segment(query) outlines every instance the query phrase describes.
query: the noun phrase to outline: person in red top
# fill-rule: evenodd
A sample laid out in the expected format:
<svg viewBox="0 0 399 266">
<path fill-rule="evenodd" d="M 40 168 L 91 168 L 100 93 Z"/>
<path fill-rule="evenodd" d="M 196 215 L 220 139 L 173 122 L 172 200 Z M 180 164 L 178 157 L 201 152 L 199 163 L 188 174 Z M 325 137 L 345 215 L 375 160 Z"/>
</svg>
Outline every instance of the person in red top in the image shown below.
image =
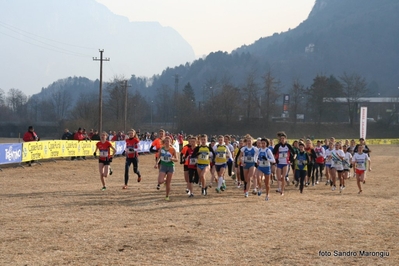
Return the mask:
<svg viewBox="0 0 399 266">
<path fill-rule="evenodd" d="M 33 126 L 29 126 L 28 129 L 28 131 L 24 134 L 23 139 L 26 142 L 35 141 L 39 141 L 40 139 L 34 131 L 34 130 Z"/>
<path fill-rule="evenodd" d="M 33 126 L 29 126 L 28 129 L 28 131 L 24 134 L 23 139 L 24 142 L 39 141 L 40 139 L 35 132 Z M 28 162 L 25 162 L 30 166 L 36 161 L 32 160 Z"/>
<path fill-rule="evenodd" d="M 163 145 L 162 142 L 165 138 L 165 130 L 161 129 L 159 131 L 159 137 L 155 139 L 152 143 L 150 148 L 150 152 L 155 152 L 155 159 L 157 162 L 158 156 L 158 151 L 162 146 Z"/>
<path fill-rule="evenodd" d="M 177 138 L 179 145 L 179 150 L 182 151 L 183 147 L 183 143 L 184 139 L 182 131 L 181 134 L 180 132 L 177 136 Z"/>
<path fill-rule="evenodd" d="M 141 175 L 139 170 L 138 169 L 138 164 L 139 160 L 138 159 L 139 143 L 140 141 L 134 129 L 131 129 L 128 133 L 128 138 L 124 141 L 126 141 L 126 147 L 124 152 L 123 153 L 126 157 L 125 168 L 124 183 L 125 181 L 123 188 L 121 189 L 127 189 L 128 182 L 129 178 L 129 169 L 131 164 L 133 164 L 133 171 L 137 174 L 138 178 L 137 177 L 137 182 L 141 182 Z"/>
<path fill-rule="evenodd" d="M 83 130 L 82 128 L 78 128 L 78 130 L 74 135 L 74 140 L 82 141 L 86 139 L 86 137 L 84 133 L 83 134 Z M 86 159 L 85 156 L 79 157 L 81 156 L 77 156 L 76 159 L 80 160 L 82 158 L 84 160 Z M 71 160 L 74 160 L 75 158 L 76 157 L 71 157 Z"/>
<path fill-rule="evenodd" d="M 192 154 L 197 142 L 196 138 L 192 136 L 189 136 L 188 141 L 189 143 L 182 148 L 180 155 L 180 163 L 185 165 L 184 166 L 184 177 L 187 184 L 186 192 L 189 196 L 190 197 L 194 197 L 193 190 L 193 184 L 195 181 L 196 163 L 196 159 L 191 157 Z"/>
<path fill-rule="evenodd" d="M 111 150 L 112 150 L 114 154 L 116 151 L 112 144 L 107 140 L 108 136 L 109 135 L 105 132 L 104 131 L 101 135 L 101 139 L 100 141 L 96 143 L 96 149 L 94 153 L 94 157 L 97 157 L 97 151 L 99 151 L 99 169 L 100 177 L 103 187 L 102 186 L 102 191 L 106 191 L 106 186 L 105 179 L 108 175 L 108 173 L 111 161 L 112 161 Z"/>
</svg>

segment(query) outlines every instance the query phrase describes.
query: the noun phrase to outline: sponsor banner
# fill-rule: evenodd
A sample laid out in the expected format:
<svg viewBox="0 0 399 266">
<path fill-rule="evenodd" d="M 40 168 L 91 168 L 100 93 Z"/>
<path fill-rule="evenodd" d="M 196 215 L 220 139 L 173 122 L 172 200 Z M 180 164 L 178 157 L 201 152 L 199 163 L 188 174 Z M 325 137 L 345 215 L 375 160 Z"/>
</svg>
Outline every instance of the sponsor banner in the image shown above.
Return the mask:
<svg viewBox="0 0 399 266">
<path fill-rule="evenodd" d="M 2 164 L 17 163 L 21 163 L 22 159 L 22 146 L 21 142 L 16 144 L 0 144 L 0 165 Z"/>
<path fill-rule="evenodd" d="M 121 155 L 125 149 L 126 145 L 126 142 L 124 141 L 115 141 L 117 142 L 112 142 L 113 145 L 116 150 L 115 156 L 116 155 Z"/>
<path fill-rule="evenodd" d="M 367 125 L 367 107 L 361 107 L 360 114 L 360 138 L 364 138 L 366 141 Z"/>
<path fill-rule="evenodd" d="M 22 162 L 24 162 L 34 160 L 38 160 L 43 158 L 44 154 L 44 142 L 42 141 L 34 141 L 30 142 L 26 142 L 22 143 L 22 147 L 23 151 L 22 156 Z"/>
</svg>

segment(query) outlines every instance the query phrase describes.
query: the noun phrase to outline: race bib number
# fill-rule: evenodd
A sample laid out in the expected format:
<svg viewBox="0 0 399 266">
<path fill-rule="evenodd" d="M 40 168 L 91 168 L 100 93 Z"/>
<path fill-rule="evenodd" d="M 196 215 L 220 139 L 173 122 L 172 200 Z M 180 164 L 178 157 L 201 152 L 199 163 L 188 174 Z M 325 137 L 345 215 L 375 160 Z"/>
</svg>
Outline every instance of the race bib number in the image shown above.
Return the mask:
<svg viewBox="0 0 399 266">
<path fill-rule="evenodd" d="M 217 157 L 220 158 L 226 158 L 226 154 L 224 153 L 218 153 Z"/>
<path fill-rule="evenodd" d="M 245 156 L 244 158 L 244 162 L 249 163 L 253 163 L 254 161 L 254 157 L 250 156 Z"/>
<path fill-rule="evenodd" d="M 197 159 L 195 158 L 190 158 L 189 163 L 190 165 L 194 165 L 197 164 Z"/>
<path fill-rule="evenodd" d="M 132 147 L 128 147 L 128 149 L 127 149 L 129 154 L 135 153 L 135 149 Z"/>
<path fill-rule="evenodd" d="M 101 150 L 100 153 L 100 157 L 108 157 L 108 151 L 106 150 Z"/>
<path fill-rule="evenodd" d="M 357 168 L 360 169 L 364 169 L 365 168 L 365 164 L 363 163 L 357 163 Z"/>
<path fill-rule="evenodd" d="M 200 156 L 199 156 L 201 160 L 209 160 L 209 154 L 200 154 Z"/>
<path fill-rule="evenodd" d="M 287 153 L 279 153 L 279 159 L 286 159 L 287 157 Z"/>
<path fill-rule="evenodd" d="M 162 161 L 166 162 L 170 162 L 171 161 L 171 157 L 167 155 L 162 155 L 161 158 Z"/>
<path fill-rule="evenodd" d="M 265 161 L 263 160 L 259 162 L 259 166 L 264 167 L 270 167 L 270 162 L 269 161 Z"/>
</svg>

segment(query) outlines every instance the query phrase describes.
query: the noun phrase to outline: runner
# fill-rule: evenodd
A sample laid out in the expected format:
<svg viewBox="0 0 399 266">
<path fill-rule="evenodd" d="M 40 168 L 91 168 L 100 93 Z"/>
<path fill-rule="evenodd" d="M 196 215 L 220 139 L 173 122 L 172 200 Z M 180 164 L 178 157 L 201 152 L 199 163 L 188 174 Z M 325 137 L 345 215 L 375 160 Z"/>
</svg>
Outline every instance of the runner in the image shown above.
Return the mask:
<svg viewBox="0 0 399 266">
<path fill-rule="evenodd" d="M 345 145 L 343 147 L 344 154 L 345 152 L 344 162 L 343 167 L 344 165 L 343 179 L 349 179 L 350 177 L 350 168 L 352 168 L 352 162 L 351 164 L 352 158 L 352 157 L 351 153 L 347 151 L 349 146 Z"/>
<path fill-rule="evenodd" d="M 315 148 L 314 149 L 316 154 L 315 165 L 314 169 L 316 180 L 316 184 L 319 184 L 319 179 L 321 183 L 322 181 L 323 174 L 325 163 L 325 156 L 326 158 L 325 150 L 322 146 L 322 141 L 318 140 Z M 319 178 L 320 175 L 320 179 Z"/>
<path fill-rule="evenodd" d="M 138 179 L 137 177 L 137 182 L 141 182 L 141 175 L 139 170 L 138 169 L 138 161 L 139 163 L 138 156 L 139 147 L 138 145 L 140 141 L 134 129 L 131 129 L 128 133 L 128 137 L 125 141 L 126 143 L 126 147 L 124 152 L 123 153 L 126 157 L 125 168 L 124 181 L 124 185 L 121 189 L 127 189 L 129 178 L 129 169 L 131 164 L 133 164 L 133 170 L 136 175 L 137 173 Z"/>
<path fill-rule="evenodd" d="M 309 153 L 305 151 L 305 145 L 303 142 L 299 142 L 299 151 L 296 155 L 296 157 L 294 161 L 295 163 L 295 178 L 298 183 L 299 183 L 299 187 L 300 193 L 303 193 L 304 183 L 305 178 L 308 173 L 308 168 L 310 160 Z"/>
<path fill-rule="evenodd" d="M 371 163 L 370 158 L 367 154 L 363 152 L 364 148 L 363 144 L 359 144 L 358 147 L 358 152 L 353 155 L 352 162 L 354 165 L 355 170 L 356 174 L 357 185 L 359 189 L 358 195 L 362 193 L 362 188 L 361 183 L 363 183 L 364 179 L 364 174 L 367 168 L 370 172 L 371 170 Z"/>
<path fill-rule="evenodd" d="M 364 138 L 360 138 L 359 140 L 360 144 L 357 144 L 354 150 L 355 153 L 358 153 L 359 146 L 362 145 L 363 149 L 363 153 L 365 153 L 370 157 L 371 150 L 369 148 L 366 144 Z M 365 184 L 366 180 L 366 173 L 365 171 L 363 178 L 363 184 Z"/>
<path fill-rule="evenodd" d="M 326 177 L 326 181 L 325 185 L 331 185 L 332 187 L 331 176 L 331 169 L 332 161 L 331 154 L 334 149 L 334 143 L 330 142 L 328 147 L 325 151 L 325 165 L 326 173 L 325 171 Z"/>
<path fill-rule="evenodd" d="M 224 181 L 223 176 L 225 172 L 227 164 L 227 161 L 232 158 L 232 155 L 227 145 L 225 145 L 224 141 L 225 137 L 221 135 L 219 136 L 218 137 L 218 144 L 213 147 L 213 148 L 215 155 L 215 165 L 218 178 L 217 186 L 216 191 L 218 193 L 225 190 L 226 186 L 224 185 Z"/>
<path fill-rule="evenodd" d="M 276 172 L 279 185 L 279 189 L 275 192 L 279 192 L 282 196 L 284 195 L 285 183 L 285 177 L 288 171 L 289 166 L 290 164 L 290 160 L 295 159 L 295 154 L 293 149 L 291 145 L 287 143 L 286 138 L 287 140 L 287 135 L 283 132 L 278 132 L 277 135 L 279 139 L 279 143 L 274 147 L 274 157 L 276 158 L 277 168 Z"/>
<path fill-rule="evenodd" d="M 185 145 L 185 146 L 181 148 L 180 157 L 180 164 L 183 164 L 184 177 L 186 184 L 186 193 L 189 195 L 191 195 L 192 191 L 192 187 L 190 190 L 190 188 L 192 184 L 190 181 L 189 176 L 189 167 L 188 169 L 189 162 L 188 157 L 191 156 L 192 152 L 195 147 L 195 143 L 190 142 L 190 139 L 192 139 L 192 135 L 188 136 L 189 143 Z M 178 135 L 181 136 L 181 135 L 182 134 Z M 179 142 L 180 144 L 180 139 Z"/>
<path fill-rule="evenodd" d="M 189 197 L 194 197 L 193 190 L 193 183 L 198 183 L 197 164 L 197 159 L 192 157 L 193 152 L 196 146 L 197 138 L 191 135 L 188 139 L 189 144 L 184 147 L 187 147 L 183 156 L 185 159 L 184 158 L 185 164 L 185 169 L 187 166 L 188 181 L 186 181 L 187 183 Z"/>
<path fill-rule="evenodd" d="M 266 195 L 265 200 L 268 201 L 269 199 L 270 186 L 271 172 L 271 163 L 275 163 L 275 159 L 271 151 L 268 147 L 269 146 L 269 142 L 266 138 L 262 138 L 261 140 L 258 159 L 257 162 L 258 166 L 258 170 L 259 170 L 261 174 L 260 177 L 264 176 L 265 187 Z M 261 184 L 260 184 L 258 192 L 258 196 L 261 196 L 262 192 L 262 188 Z"/>
<path fill-rule="evenodd" d="M 246 139 L 240 139 L 239 144 L 239 148 L 237 152 L 235 152 L 235 160 L 234 160 L 237 170 L 236 169 L 237 177 L 237 182 L 238 180 L 237 188 L 241 188 L 241 184 L 245 181 L 244 175 L 243 164 L 241 158 L 242 158 L 242 154 L 241 150 L 245 145 L 246 147 Z"/>
<path fill-rule="evenodd" d="M 307 175 L 306 177 L 307 181 L 307 185 L 311 184 L 310 183 L 310 177 L 312 181 L 312 186 L 315 186 L 315 181 L 314 172 L 313 170 L 316 158 L 317 157 L 314 149 L 312 141 L 309 139 L 306 140 L 305 151 L 308 153 L 309 157 L 309 163 L 307 167 Z"/>
<path fill-rule="evenodd" d="M 340 193 L 342 193 L 342 190 L 346 188 L 345 187 L 343 177 L 343 169 L 344 171 L 343 164 L 345 156 L 345 153 L 342 151 L 341 142 L 336 142 L 335 145 L 335 149 L 331 152 L 332 160 L 331 170 L 332 176 L 332 183 L 333 181 L 332 188 L 333 192 L 336 188 L 336 178 L 337 174 L 340 181 Z"/>
<path fill-rule="evenodd" d="M 170 200 L 169 195 L 171 187 L 171 182 L 175 168 L 174 163 L 178 161 L 175 149 L 171 144 L 172 142 L 171 138 L 168 136 L 163 139 L 163 146 L 159 149 L 157 158 L 158 158 L 154 166 L 155 169 L 159 169 L 158 181 L 157 190 L 161 189 L 160 188 L 160 184 L 164 183 L 166 178 L 166 195 L 165 200 L 168 201 Z"/>
<path fill-rule="evenodd" d="M 97 157 L 97 151 L 99 151 L 99 167 L 100 179 L 102 183 L 102 187 L 103 186 L 101 190 L 104 191 L 106 190 L 106 184 L 105 179 L 108 175 L 110 164 L 112 162 L 111 149 L 115 154 L 116 152 L 115 148 L 112 145 L 107 139 L 108 138 L 108 134 L 104 131 L 105 132 L 101 133 L 101 137 L 100 141 L 96 143 L 96 149 L 94 153 L 94 157 Z"/>
<path fill-rule="evenodd" d="M 248 198 L 248 190 L 250 186 L 250 182 L 255 172 L 255 163 L 257 160 L 258 155 L 259 151 L 256 147 L 253 147 L 252 142 L 252 138 L 248 133 L 245 137 L 246 141 L 246 146 L 241 149 L 241 161 L 243 162 L 244 182 L 244 196 Z"/>
<path fill-rule="evenodd" d="M 202 134 L 204 135 L 200 135 L 200 145 L 195 148 L 193 152 L 192 157 L 197 159 L 197 170 L 200 180 L 202 188 L 202 195 L 205 196 L 207 195 L 206 176 L 206 172 L 208 171 L 210 163 L 211 163 L 211 154 L 213 159 L 214 157 L 215 159 L 213 149 L 206 145 L 207 141 L 207 134 Z"/>
</svg>

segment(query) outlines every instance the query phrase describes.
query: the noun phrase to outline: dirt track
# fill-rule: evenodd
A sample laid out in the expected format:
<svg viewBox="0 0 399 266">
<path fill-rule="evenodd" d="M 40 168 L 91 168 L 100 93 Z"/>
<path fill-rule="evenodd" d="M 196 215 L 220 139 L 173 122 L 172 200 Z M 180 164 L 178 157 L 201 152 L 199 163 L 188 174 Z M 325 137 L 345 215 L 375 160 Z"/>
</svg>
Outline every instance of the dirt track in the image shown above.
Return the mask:
<svg viewBox="0 0 399 266">
<path fill-rule="evenodd" d="M 24 169 L 7 167 L 0 172 L 1 188 L 1 224 L 0 265 L 179 265 L 202 264 L 259 265 L 264 264 L 309 265 L 313 264 L 324 265 L 342 264 L 351 265 L 399 265 L 399 214 L 398 210 L 399 194 L 397 188 L 399 172 L 398 146 L 374 146 L 371 159 L 373 171 L 368 174 L 363 194 L 358 196 L 355 179 L 351 178 L 342 194 L 322 184 L 306 188 L 303 195 L 291 184 L 283 197 L 273 193 L 269 202 L 264 201 L 264 197 L 252 196 L 244 198 L 242 191 L 234 187 L 232 180 L 227 180 L 228 189 L 220 195 L 210 189 L 207 197 L 200 196 L 200 189 L 196 185 L 195 198 L 188 198 L 185 192 L 182 167 L 178 166 L 172 182 L 171 202 L 164 201 L 165 190 L 156 191 L 156 172 L 151 155 L 141 156 L 140 167 L 143 177 L 142 183 L 136 183 L 136 177 L 132 172 L 128 190 L 122 190 L 124 158 L 116 158 L 113 164 L 114 174 L 108 179 L 107 192 L 100 191 L 101 185 L 97 172 L 97 160 L 44 162 Z M 359 251 L 389 251 L 389 257 L 361 256 Z M 356 256 L 334 256 L 334 250 L 356 252 Z M 319 251 L 331 252 L 331 256 L 319 256 Z M 272 187 L 272 191 L 276 190 L 276 182 Z"/>
</svg>

